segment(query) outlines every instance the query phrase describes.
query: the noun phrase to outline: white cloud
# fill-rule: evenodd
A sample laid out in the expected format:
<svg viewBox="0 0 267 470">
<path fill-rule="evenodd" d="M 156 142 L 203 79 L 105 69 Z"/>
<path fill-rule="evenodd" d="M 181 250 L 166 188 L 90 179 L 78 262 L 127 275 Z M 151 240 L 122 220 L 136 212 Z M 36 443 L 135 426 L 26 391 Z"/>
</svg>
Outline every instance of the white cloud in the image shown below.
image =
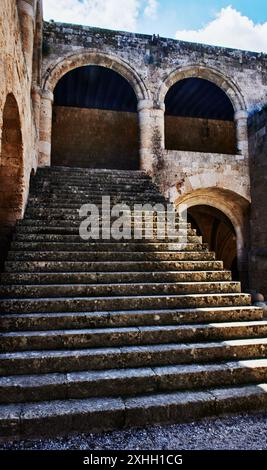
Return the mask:
<svg viewBox="0 0 267 470">
<path fill-rule="evenodd" d="M 176 38 L 181 40 L 235 48 L 260 52 L 267 52 L 267 22 L 260 24 L 256 24 L 247 17 L 243 15 L 231 6 L 228 6 L 217 13 L 216 18 L 201 29 L 197 30 L 182 30 L 176 32 Z"/>
<path fill-rule="evenodd" d="M 145 16 L 146 16 L 151 19 L 156 19 L 157 17 L 158 10 L 159 4 L 157 0 L 149 0 L 147 1 L 147 5 L 145 8 L 144 12 Z"/>
<path fill-rule="evenodd" d="M 56 21 L 102 27 L 112 29 L 118 29 L 134 31 L 137 25 L 137 21 L 141 7 L 140 0 L 56 0 L 44 0 L 44 16 L 46 20 L 52 19 Z"/>
</svg>

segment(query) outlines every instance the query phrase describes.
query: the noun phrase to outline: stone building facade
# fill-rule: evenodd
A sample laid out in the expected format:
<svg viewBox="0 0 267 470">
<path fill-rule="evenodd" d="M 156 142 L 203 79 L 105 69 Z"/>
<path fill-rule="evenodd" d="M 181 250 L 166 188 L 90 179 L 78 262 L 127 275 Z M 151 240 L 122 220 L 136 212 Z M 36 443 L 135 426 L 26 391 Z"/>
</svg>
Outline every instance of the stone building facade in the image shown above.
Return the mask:
<svg viewBox="0 0 267 470">
<path fill-rule="evenodd" d="M 92 150 L 92 145 L 86 146 L 81 124 L 90 122 L 90 142 L 94 142 L 94 164 L 101 160 L 104 167 L 108 151 L 99 154 L 100 144 L 121 154 L 129 152 L 130 166 L 134 168 L 134 154 L 139 153 L 138 167 L 145 170 L 153 177 L 167 197 L 176 204 L 185 203 L 189 208 L 189 214 L 206 240 L 214 247 L 220 244 L 220 254 L 225 253 L 225 263 L 230 269 L 236 259 L 237 272 L 245 287 L 267 293 L 267 281 L 264 277 L 267 241 L 265 212 L 266 146 L 265 132 L 266 112 L 256 114 L 267 102 L 267 55 L 189 43 L 152 36 L 105 30 L 75 25 L 42 22 L 42 2 L 38 0 L 2 0 L 0 7 L 0 66 L 2 79 L 0 85 L 0 148 L 1 158 L 0 181 L 0 216 L 2 240 L 5 240 L 16 220 L 22 217 L 27 200 L 30 177 L 37 168 L 52 165 L 77 165 L 78 159 L 71 161 L 72 152 L 79 146 L 80 163 L 85 164 L 83 155 Z M 111 70 L 128 82 L 136 97 L 136 114 L 106 110 L 105 117 L 99 110 L 53 105 L 55 90 L 58 84 L 68 73 L 87 65 Z M 178 83 L 196 79 L 213 85 L 225 95 L 233 110 L 233 119 L 215 119 L 216 107 L 220 107 L 219 95 L 206 95 L 218 97 L 207 107 L 215 112 L 213 118 L 192 116 L 191 112 L 175 115 L 168 114 L 166 109 L 168 92 Z M 250 145 L 248 139 L 248 116 L 251 116 Z M 102 136 L 97 144 L 96 136 Z M 121 148 L 116 147 L 119 139 Z M 52 143 L 55 155 L 51 151 Z"/>
<path fill-rule="evenodd" d="M 251 259 L 250 271 L 251 275 L 251 287 L 261 292 L 266 292 L 267 266 L 267 257 L 266 234 L 267 225 L 266 196 L 267 170 L 267 111 L 266 107 L 261 112 L 257 113 L 249 119 L 249 136 L 250 158 L 251 188 Z"/>
<path fill-rule="evenodd" d="M 17 219 L 21 218 L 27 201 L 30 177 L 32 170 L 36 171 L 38 164 L 39 127 L 41 72 L 42 29 L 43 25 L 42 12 L 42 3 L 36 0 L 1 0 L 0 5 L 0 73 L 1 77 L 0 86 L 0 175 L 0 239 L 1 259 L 5 256 L 8 239 Z"/>
</svg>

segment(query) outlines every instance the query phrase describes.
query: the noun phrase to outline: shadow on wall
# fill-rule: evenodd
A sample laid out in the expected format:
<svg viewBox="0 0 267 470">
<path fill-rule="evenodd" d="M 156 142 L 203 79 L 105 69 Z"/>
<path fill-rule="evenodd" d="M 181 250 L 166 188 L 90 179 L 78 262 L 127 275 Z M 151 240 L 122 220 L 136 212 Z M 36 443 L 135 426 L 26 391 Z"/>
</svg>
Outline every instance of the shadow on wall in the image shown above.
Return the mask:
<svg viewBox="0 0 267 470">
<path fill-rule="evenodd" d="M 3 123 L 0 162 L 0 254 L 0 267 L 2 267 L 7 252 L 14 227 L 17 220 L 21 217 L 23 208 L 23 150 L 21 128 L 18 106 L 15 98 L 12 93 L 7 96 L 3 112 Z"/>
<path fill-rule="evenodd" d="M 192 225 L 192 227 L 196 229 L 198 234 L 203 237 L 203 242 L 208 244 L 210 251 L 214 251 L 216 254 L 216 258 L 223 261 L 225 269 L 231 270 L 233 280 L 237 281 L 240 280 L 237 263 L 237 243 L 235 230 L 230 220 L 220 211 L 212 207 L 202 205 L 189 208 L 188 218 Z"/>
</svg>

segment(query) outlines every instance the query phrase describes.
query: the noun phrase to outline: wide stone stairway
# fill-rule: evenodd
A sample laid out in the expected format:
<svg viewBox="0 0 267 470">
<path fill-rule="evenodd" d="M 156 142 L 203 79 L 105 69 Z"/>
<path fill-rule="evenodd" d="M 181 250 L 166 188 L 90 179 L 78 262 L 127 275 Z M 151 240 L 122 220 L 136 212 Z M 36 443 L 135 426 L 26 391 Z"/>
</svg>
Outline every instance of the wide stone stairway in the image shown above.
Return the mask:
<svg viewBox="0 0 267 470">
<path fill-rule="evenodd" d="M 251 296 L 241 293 L 239 283 L 231 281 L 231 275 L 207 248 L 188 223 L 181 228 L 188 233 L 187 245 L 182 245 L 180 239 L 157 239 L 120 241 L 113 240 L 83 241 L 79 235 L 80 216 L 78 211 L 82 204 L 93 202 L 100 206 L 102 196 L 111 196 L 112 202 L 137 203 L 167 203 L 148 176 L 142 172 L 61 168 L 39 169 L 32 181 L 29 200 L 24 219 L 18 223 L 1 279 L 0 322 L 0 432 L 2 437 L 26 437 L 78 431 L 96 431 L 149 424 L 181 422 L 219 414 L 267 408 L 267 326 L 261 309 L 251 306 Z"/>
</svg>

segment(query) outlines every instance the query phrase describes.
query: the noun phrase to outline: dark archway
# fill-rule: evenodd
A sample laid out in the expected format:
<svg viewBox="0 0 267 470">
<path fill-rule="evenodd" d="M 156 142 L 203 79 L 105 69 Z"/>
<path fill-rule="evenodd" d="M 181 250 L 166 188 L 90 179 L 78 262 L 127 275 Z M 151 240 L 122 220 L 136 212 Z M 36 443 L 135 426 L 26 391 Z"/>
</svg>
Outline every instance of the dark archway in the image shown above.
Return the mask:
<svg viewBox="0 0 267 470">
<path fill-rule="evenodd" d="M 63 76 L 59 81 L 54 92 L 54 97 L 52 135 L 52 165 L 74 166 L 92 168 L 139 169 L 139 130 L 137 108 L 137 98 L 133 89 L 127 80 L 115 71 L 101 66 L 89 65 L 74 69 Z"/>
<path fill-rule="evenodd" d="M 17 219 L 21 217 L 23 208 L 23 150 L 21 128 L 18 106 L 15 98 L 13 94 L 9 94 L 6 99 L 5 105 L 3 111 L 3 122 L 0 161 L 0 254 L 0 267 L 1 267 L 8 248 L 8 243 L 14 226 Z"/>
<path fill-rule="evenodd" d="M 210 250 L 216 252 L 216 258 L 223 261 L 225 269 L 232 271 L 233 280 L 240 280 L 237 263 L 237 242 L 235 230 L 232 223 L 224 213 L 214 207 L 203 205 L 190 207 L 188 210 L 188 220 L 197 231 L 198 235 L 202 235 L 204 243 L 208 243 Z"/>
<path fill-rule="evenodd" d="M 234 109 L 230 100 L 224 91 L 215 84 L 206 79 L 198 78 L 186 78 L 174 84 L 169 90 L 165 98 L 165 104 L 166 108 L 165 117 L 165 147 L 169 150 L 177 150 L 201 152 L 231 154 L 237 154 L 236 128 L 234 120 Z"/>
</svg>

